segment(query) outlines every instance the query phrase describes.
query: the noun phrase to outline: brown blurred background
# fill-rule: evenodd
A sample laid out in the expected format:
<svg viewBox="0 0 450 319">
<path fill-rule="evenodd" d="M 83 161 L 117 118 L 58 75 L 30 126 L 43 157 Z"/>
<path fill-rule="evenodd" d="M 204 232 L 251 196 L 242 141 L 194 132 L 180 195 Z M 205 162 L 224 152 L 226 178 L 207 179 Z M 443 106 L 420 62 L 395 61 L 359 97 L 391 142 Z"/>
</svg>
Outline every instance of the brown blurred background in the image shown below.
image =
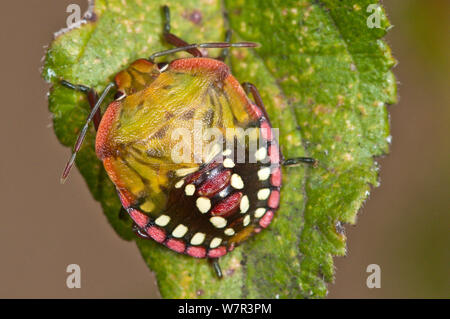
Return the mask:
<svg viewBox="0 0 450 319">
<path fill-rule="evenodd" d="M 85 0 L 22 0 L 2 3 L 0 26 L 2 48 L 0 52 L 2 100 L 0 135 L 2 148 L 0 160 L 0 198 L 3 205 L 0 226 L 0 297 L 5 298 L 80 298 L 152 298 L 159 297 L 154 277 L 147 268 L 135 244 L 121 240 L 114 232 L 101 212 L 100 205 L 93 200 L 78 172 L 74 171 L 69 182 L 61 186 L 58 178 L 70 151 L 60 146 L 53 133 L 46 98 L 47 86 L 38 74 L 45 45 L 51 41 L 53 32 L 66 25 L 66 7 L 71 3 L 79 3 L 83 12 L 86 6 Z M 336 282 L 330 285 L 330 298 L 417 298 L 450 297 L 450 96 L 449 1 L 392 0 L 383 2 L 394 27 L 386 37 L 399 64 L 394 70 L 399 82 L 400 104 L 390 107 L 393 141 L 390 155 L 381 159 L 381 186 L 375 190 L 359 214 L 357 226 L 347 226 L 348 256 L 336 258 Z M 81 265 L 82 289 L 67 289 L 66 284 L 66 266 L 73 263 Z M 381 289 L 368 289 L 366 285 L 366 266 L 373 263 L 381 266 Z"/>
</svg>

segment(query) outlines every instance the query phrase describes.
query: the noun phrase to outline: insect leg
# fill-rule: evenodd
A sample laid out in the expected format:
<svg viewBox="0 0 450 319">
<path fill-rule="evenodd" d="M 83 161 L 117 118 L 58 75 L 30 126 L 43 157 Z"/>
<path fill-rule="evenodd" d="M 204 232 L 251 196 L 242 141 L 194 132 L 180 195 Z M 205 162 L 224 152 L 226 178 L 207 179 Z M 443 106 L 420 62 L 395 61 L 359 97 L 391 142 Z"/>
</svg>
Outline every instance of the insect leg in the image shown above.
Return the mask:
<svg viewBox="0 0 450 319">
<path fill-rule="evenodd" d="M 145 239 L 151 239 L 150 236 L 147 235 L 140 227 L 135 224 L 133 224 L 133 230 L 138 237 Z"/>
<path fill-rule="evenodd" d="M 170 10 L 168 6 L 165 4 L 162 8 L 164 15 L 165 22 L 164 23 L 164 31 L 163 35 L 165 40 L 169 43 L 177 47 L 184 47 L 188 45 L 188 43 L 183 40 L 170 32 L 171 28 L 170 23 Z M 187 49 L 186 51 L 195 57 L 202 57 L 202 53 L 196 48 L 190 48 L 192 49 Z"/>
<path fill-rule="evenodd" d="M 295 157 L 297 158 L 293 158 L 287 159 L 282 161 L 282 165 L 285 166 L 295 166 L 302 163 L 313 165 L 313 167 L 317 167 L 318 163 L 319 162 L 315 159 L 310 157 Z"/>
<path fill-rule="evenodd" d="M 82 92 L 86 94 L 91 110 L 93 109 L 98 100 L 98 95 L 96 91 L 92 88 L 82 85 L 76 85 L 62 79 L 60 83 L 64 86 L 67 87 L 76 91 Z M 98 130 L 98 127 L 100 123 L 101 117 L 101 110 L 99 109 L 97 113 L 95 115 L 93 119 L 93 121 L 96 131 Z"/>
<path fill-rule="evenodd" d="M 242 83 L 242 85 L 247 94 L 249 94 L 250 93 L 253 97 L 255 104 L 261 109 L 266 120 L 269 121 L 269 118 L 263 102 L 262 99 L 258 90 L 254 84 L 247 82 Z"/>
<path fill-rule="evenodd" d="M 208 260 L 212 263 L 211 264 L 219 279 L 221 279 L 223 277 L 222 272 L 220 265 L 218 261 L 218 258 L 212 258 Z"/>
<path fill-rule="evenodd" d="M 252 84 L 247 82 L 243 82 L 242 85 L 244 89 L 247 93 L 251 93 L 255 102 L 255 103 L 262 111 L 267 121 L 269 119 L 266 111 L 261 97 L 258 90 L 255 85 Z M 297 165 L 301 163 L 311 164 L 315 167 L 317 166 L 318 162 L 316 159 L 308 157 L 295 157 L 297 158 L 285 159 L 287 160 L 283 159 L 282 160 L 281 162 L 283 166 L 293 166 Z"/>
<path fill-rule="evenodd" d="M 96 113 L 98 112 L 103 101 L 109 92 L 116 85 L 113 83 L 108 84 L 92 109 L 81 131 L 78 137 L 71 156 L 69 160 L 66 165 L 61 178 L 61 183 L 64 183 L 75 161 L 76 156 L 81 147 L 87 133 L 88 128 L 90 123 L 93 119 Z"/>
<path fill-rule="evenodd" d="M 218 58 L 217 59 L 221 61 L 225 61 L 229 54 L 229 48 L 226 48 L 222 50 Z M 232 35 L 232 31 L 227 29 L 225 37 L 225 42 L 228 42 L 228 44 L 231 40 Z"/>
</svg>

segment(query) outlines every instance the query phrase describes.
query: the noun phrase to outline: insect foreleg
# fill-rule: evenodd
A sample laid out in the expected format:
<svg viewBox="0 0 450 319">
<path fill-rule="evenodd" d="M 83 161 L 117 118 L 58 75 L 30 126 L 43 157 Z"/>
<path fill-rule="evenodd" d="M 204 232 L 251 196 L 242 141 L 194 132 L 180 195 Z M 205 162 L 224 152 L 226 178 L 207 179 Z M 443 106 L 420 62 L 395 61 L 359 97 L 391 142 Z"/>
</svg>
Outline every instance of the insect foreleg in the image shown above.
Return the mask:
<svg viewBox="0 0 450 319">
<path fill-rule="evenodd" d="M 210 259 L 211 265 L 212 265 L 215 272 L 218 278 L 221 279 L 223 276 L 222 271 L 220 265 L 218 261 L 218 258 L 212 258 Z"/>
<path fill-rule="evenodd" d="M 247 82 L 243 82 L 242 85 L 247 94 L 251 94 L 254 100 L 254 103 L 261 109 L 266 120 L 269 120 L 269 118 L 263 102 L 259 92 L 255 85 L 251 83 Z"/>
</svg>

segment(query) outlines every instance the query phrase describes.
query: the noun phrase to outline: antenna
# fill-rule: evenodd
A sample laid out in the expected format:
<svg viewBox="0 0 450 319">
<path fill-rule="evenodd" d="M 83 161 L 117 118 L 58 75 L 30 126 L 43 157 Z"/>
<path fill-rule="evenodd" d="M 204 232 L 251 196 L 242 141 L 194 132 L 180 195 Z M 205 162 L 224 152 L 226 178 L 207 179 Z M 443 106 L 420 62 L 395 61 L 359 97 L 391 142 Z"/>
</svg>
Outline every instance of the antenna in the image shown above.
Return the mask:
<svg viewBox="0 0 450 319">
<path fill-rule="evenodd" d="M 239 42 L 235 43 L 221 42 L 216 42 L 212 43 L 208 43 L 192 44 L 175 48 L 154 53 L 148 59 L 153 62 L 156 57 L 158 57 L 182 51 L 187 51 L 198 48 L 219 48 L 242 47 L 246 47 L 253 48 L 261 46 L 259 43 L 249 42 Z"/>
<path fill-rule="evenodd" d="M 92 109 L 78 137 L 72 152 L 72 154 L 64 169 L 63 173 L 61 177 L 60 182 L 63 184 L 67 178 L 72 167 L 75 161 L 76 156 L 81 147 L 87 133 L 88 128 L 90 123 L 95 115 L 98 109 L 100 108 L 101 104 L 109 92 L 115 85 L 114 83 L 110 83 L 106 87 L 95 105 Z"/>
</svg>

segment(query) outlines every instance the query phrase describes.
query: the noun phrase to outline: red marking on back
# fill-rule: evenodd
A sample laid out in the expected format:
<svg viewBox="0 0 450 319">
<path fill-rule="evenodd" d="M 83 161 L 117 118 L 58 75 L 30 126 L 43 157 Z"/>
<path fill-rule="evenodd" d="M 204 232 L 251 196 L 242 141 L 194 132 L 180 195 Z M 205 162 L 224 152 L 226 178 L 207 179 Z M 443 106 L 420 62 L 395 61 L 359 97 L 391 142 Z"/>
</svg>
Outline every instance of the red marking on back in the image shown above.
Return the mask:
<svg viewBox="0 0 450 319">
<path fill-rule="evenodd" d="M 262 228 L 258 227 L 257 226 L 254 230 L 255 233 L 257 233 L 261 232 Z"/>
<path fill-rule="evenodd" d="M 114 101 L 110 103 L 102 117 L 98 130 L 96 137 L 95 148 L 98 159 L 103 159 L 112 155 L 113 152 L 112 145 L 109 144 L 109 136 L 112 126 L 114 122 L 117 118 L 121 107 L 121 101 Z"/>
<path fill-rule="evenodd" d="M 161 243 L 166 239 L 166 235 L 164 230 L 156 226 L 150 226 L 147 230 L 148 235 L 154 240 L 159 243 Z"/>
<path fill-rule="evenodd" d="M 269 156 L 272 164 L 278 164 L 280 161 L 279 150 L 277 145 L 273 144 L 269 146 Z"/>
<path fill-rule="evenodd" d="M 225 246 L 220 246 L 220 247 L 213 249 L 211 249 L 208 253 L 208 257 L 213 258 L 218 258 L 224 256 L 227 252 L 227 251 Z"/>
<path fill-rule="evenodd" d="M 269 141 L 272 141 L 273 137 L 272 132 L 270 125 L 267 121 L 263 121 L 261 124 L 261 136 L 265 139 Z"/>
<path fill-rule="evenodd" d="M 274 209 L 276 209 L 278 207 L 280 199 L 280 195 L 279 191 L 275 190 L 271 192 L 268 202 L 268 206 Z"/>
<path fill-rule="evenodd" d="M 185 243 L 181 240 L 173 239 L 169 239 L 165 244 L 167 247 L 179 253 L 183 253 L 185 249 Z"/>
<path fill-rule="evenodd" d="M 227 197 L 216 205 L 210 213 L 214 216 L 220 216 L 225 218 L 229 216 L 235 212 L 239 207 L 242 196 L 242 192 L 237 192 Z"/>
<path fill-rule="evenodd" d="M 281 185 L 281 168 L 279 167 L 272 172 L 271 179 L 271 183 L 273 186 L 280 187 Z"/>
<path fill-rule="evenodd" d="M 229 183 L 231 175 L 231 171 L 229 170 L 225 170 L 216 176 L 204 182 L 198 189 L 197 193 L 202 196 L 206 196 L 210 197 L 214 195 L 220 191 Z"/>
<path fill-rule="evenodd" d="M 206 249 L 202 247 L 197 247 L 191 246 L 187 249 L 186 253 L 191 256 L 197 258 L 204 258 L 206 255 Z"/>
<path fill-rule="evenodd" d="M 269 210 L 270 211 L 267 211 L 265 215 L 260 219 L 259 223 L 261 227 L 265 228 L 270 224 L 272 219 L 274 215 L 273 211 Z"/>
<path fill-rule="evenodd" d="M 207 71 L 209 76 L 220 82 L 224 81 L 230 74 L 230 69 L 226 64 L 221 61 L 214 59 L 200 57 L 202 58 L 191 58 L 177 59 L 170 63 L 169 69 L 171 70 L 192 71 L 192 73 L 198 72 L 199 70 L 203 70 Z"/>
<path fill-rule="evenodd" d="M 128 212 L 133 221 L 141 228 L 143 228 L 148 224 L 149 220 L 149 219 L 146 215 L 139 211 L 131 208 L 132 209 L 128 209 Z"/>
</svg>

